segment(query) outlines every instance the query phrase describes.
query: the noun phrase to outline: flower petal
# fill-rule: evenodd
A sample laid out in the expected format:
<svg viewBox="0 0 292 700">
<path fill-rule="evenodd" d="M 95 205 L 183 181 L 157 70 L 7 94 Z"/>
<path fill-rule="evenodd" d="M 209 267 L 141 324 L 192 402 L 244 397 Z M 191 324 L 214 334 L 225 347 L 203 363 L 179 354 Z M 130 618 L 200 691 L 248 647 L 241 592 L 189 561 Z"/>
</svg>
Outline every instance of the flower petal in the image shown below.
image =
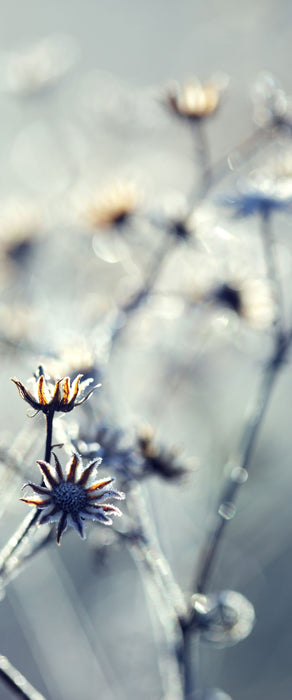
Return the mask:
<svg viewBox="0 0 292 700">
<path fill-rule="evenodd" d="M 39 524 L 45 524 L 50 522 L 54 522 L 56 518 L 53 516 L 57 516 L 55 515 L 60 512 L 58 507 L 56 506 L 54 506 L 49 512 L 45 513 L 42 514 L 39 519 Z"/>
<path fill-rule="evenodd" d="M 62 398 L 60 402 L 60 405 L 67 405 L 68 403 L 70 391 L 70 379 L 69 377 L 65 377 L 62 381 L 62 388 L 63 394 Z"/>
<path fill-rule="evenodd" d="M 91 486 L 86 489 L 87 493 L 89 494 L 103 488 L 114 481 L 114 478 L 112 477 L 107 477 L 92 484 Z"/>
<path fill-rule="evenodd" d="M 70 398 L 67 403 L 70 405 L 74 403 L 78 393 L 80 381 L 83 375 L 81 374 L 79 374 L 75 379 L 72 384 L 70 394 Z"/>
<path fill-rule="evenodd" d="M 47 481 L 52 488 L 54 488 L 57 484 L 58 486 L 58 482 L 53 475 L 51 471 L 51 465 L 47 462 L 39 460 L 37 462 Z"/>
<path fill-rule="evenodd" d="M 51 402 L 51 396 L 50 396 L 45 382 L 45 378 L 44 375 L 41 375 L 38 380 L 37 383 L 37 390 L 39 403 L 43 406 L 48 406 Z"/>
<path fill-rule="evenodd" d="M 11 379 L 15 384 L 17 387 L 20 397 L 30 404 L 36 411 L 40 410 L 40 406 L 37 400 L 27 391 L 25 387 L 19 380 L 15 378 L 11 378 Z"/>
<path fill-rule="evenodd" d="M 93 470 L 100 462 L 100 458 L 96 459 L 98 460 L 95 460 L 88 465 L 86 469 L 82 472 L 81 476 L 77 483 L 81 486 L 84 486 L 87 482 L 90 475 Z M 110 476 L 110 478 L 106 480 L 106 483 L 109 483 L 114 480 Z"/>
<path fill-rule="evenodd" d="M 77 514 L 70 514 L 70 516 L 68 516 L 68 524 L 70 520 L 70 524 L 78 531 L 83 540 L 85 538 L 84 527 L 84 525 L 79 515 Z"/>
<path fill-rule="evenodd" d="M 60 482 L 64 480 L 64 476 L 62 470 L 61 465 L 57 456 L 54 452 L 52 452 L 53 456 L 54 456 L 56 472 Z"/>
<path fill-rule="evenodd" d="M 32 488 L 35 493 L 41 494 L 49 496 L 51 495 L 51 492 L 45 487 L 35 484 L 32 482 L 27 482 L 22 486 L 22 490 L 26 487 L 28 486 Z"/>
<path fill-rule="evenodd" d="M 50 499 L 44 500 L 33 498 L 21 498 L 20 500 L 30 505 L 36 506 L 38 508 L 43 508 L 47 507 L 50 501 Z"/>
<path fill-rule="evenodd" d="M 75 483 L 75 477 L 77 468 L 79 463 L 79 459 L 77 455 L 78 454 L 73 454 L 70 464 L 68 473 L 66 481 L 69 482 Z"/>
<path fill-rule="evenodd" d="M 58 546 L 60 544 L 60 540 L 63 533 L 66 529 L 67 525 L 67 514 L 65 513 L 63 513 L 59 521 L 58 527 L 57 530 L 57 542 Z"/>
</svg>

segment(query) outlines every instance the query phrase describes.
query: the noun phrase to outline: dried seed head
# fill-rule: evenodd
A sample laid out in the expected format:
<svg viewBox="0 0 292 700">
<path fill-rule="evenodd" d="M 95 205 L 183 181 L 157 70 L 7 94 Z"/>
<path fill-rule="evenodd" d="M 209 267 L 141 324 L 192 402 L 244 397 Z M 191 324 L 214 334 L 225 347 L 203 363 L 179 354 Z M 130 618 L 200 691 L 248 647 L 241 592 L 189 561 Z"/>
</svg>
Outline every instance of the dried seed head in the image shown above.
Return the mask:
<svg viewBox="0 0 292 700">
<path fill-rule="evenodd" d="M 41 471 L 46 486 L 40 486 L 31 482 L 24 485 L 30 487 L 39 496 L 20 499 L 29 505 L 34 506 L 40 511 L 38 523 L 43 524 L 58 521 L 57 534 L 57 543 L 59 544 L 62 535 L 68 525 L 74 527 L 79 533 L 81 537 L 85 538 L 84 527 L 84 520 L 100 521 L 106 525 L 112 525 L 112 515 L 122 516 L 120 509 L 108 502 L 111 498 L 121 500 L 125 497 L 123 493 L 112 489 L 113 478 L 109 476 L 97 481 L 91 481 L 91 477 L 101 460 L 97 459 L 89 464 L 86 468 L 82 467 L 81 458 L 75 453 L 68 464 L 65 477 L 57 456 L 53 452 L 55 461 L 55 467 L 44 461 L 37 461 Z"/>
</svg>

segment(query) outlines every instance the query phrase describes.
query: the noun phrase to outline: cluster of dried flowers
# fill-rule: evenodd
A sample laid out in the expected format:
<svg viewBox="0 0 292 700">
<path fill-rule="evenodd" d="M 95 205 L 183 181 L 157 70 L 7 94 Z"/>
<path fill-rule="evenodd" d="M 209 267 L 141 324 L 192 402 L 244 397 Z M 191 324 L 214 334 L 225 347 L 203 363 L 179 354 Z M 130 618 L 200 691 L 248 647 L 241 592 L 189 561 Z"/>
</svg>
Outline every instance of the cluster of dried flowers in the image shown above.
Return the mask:
<svg viewBox="0 0 292 700">
<path fill-rule="evenodd" d="M 48 374 L 41 365 L 31 380 L 30 389 L 17 378 L 12 378 L 22 399 L 46 421 L 45 458 L 36 460 L 41 473 L 40 484 L 28 479 L 23 488 L 31 488 L 34 494 L 20 499 L 34 509 L 30 522 L 23 527 L 0 559 L 0 571 L 3 578 L 15 564 L 12 556 L 20 550 L 28 533 L 33 537 L 33 524 L 50 526 L 50 537 L 57 522 L 57 544 L 68 527 L 72 527 L 84 538 L 86 520 L 113 526 L 112 531 L 134 551 L 134 557 L 153 579 L 153 586 L 163 592 L 167 615 L 160 600 L 157 610 L 162 619 L 175 619 L 177 637 L 171 640 L 174 666 L 180 656 L 178 699 L 195 689 L 186 687 L 189 638 L 201 630 L 208 639 L 239 641 L 249 633 L 254 621 L 253 608 L 229 592 L 208 597 L 204 594 L 217 544 L 217 534 L 234 514 L 235 489 L 245 480 L 232 478 L 228 486 L 230 499 L 223 498 L 217 514 L 217 528 L 206 545 L 198 576 L 198 589 L 185 606 L 182 594 L 173 600 L 177 587 L 161 551 L 148 529 L 150 517 L 143 517 L 146 504 L 141 504 L 138 487 L 147 478 L 154 475 L 173 483 L 183 483 L 188 473 L 186 461 L 172 444 L 162 444 L 152 427 L 139 424 L 129 435 L 116 418 L 110 417 L 113 406 L 101 408 L 92 396 L 101 379 L 110 369 L 110 360 L 136 311 L 147 310 L 138 330 L 143 342 L 167 344 L 160 327 L 163 323 L 163 298 L 170 317 L 180 323 L 178 337 L 185 332 L 183 321 L 194 329 L 193 309 L 202 318 L 223 320 L 222 326 L 232 326 L 235 332 L 248 326 L 275 342 L 272 359 L 267 363 L 266 372 L 275 372 L 284 360 L 289 344 L 285 330 L 272 227 L 274 213 L 291 213 L 292 197 L 291 147 L 266 166 L 244 177 L 237 177 L 232 193 L 211 196 L 215 183 L 214 168 L 209 156 L 205 128 L 220 112 L 227 80 L 218 74 L 203 85 L 197 78 L 168 85 L 159 101 L 162 112 L 190 129 L 200 155 L 201 179 L 196 192 L 153 208 L 141 187 L 130 177 L 122 177 L 106 187 L 87 186 L 85 194 L 74 188 L 65 196 L 58 225 L 74 230 L 75 238 L 66 249 L 64 270 L 67 275 L 71 260 L 84 255 L 85 264 L 80 265 L 69 295 L 78 328 L 74 341 L 54 345 L 46 352 L 49 337 L 35 339 L 35 330 L 16 323 L 19 334 L 12 332 L 15 306 L 0 307 L 0 339 L 16 352 L 45 357 L 45 364 L 54 368 Z M 11 276 L 5 290 L 25 272 L 25 262 L 33 253 L 37 259 L 36 270 L 46 273 L 43 252 L 37 253 L 37 246 L 50 238 L 42 207 L 26 201 L 0 203 L 0 265 L 11 265 Z M 65 58 L 56 44 L 40 45 L 29 55 L 11 57 L 7 71 L 9 89 L 22 94 L 34 94 L 53 84 L 71 62 L 73 47 Z M 263 80 L 256 99 L 258 126 L 272 140 L 280 134 L 285 140 L 291 127 L 288 104 L 280 88 Z M 231 212 L 231 226 L 248 217 L 259 223 L 264 252 L 260 265 L 255 259 L 252 237 L 239 232 L 239 244 L 234 233 L 218 225 L 218 212 Z M 126 274 L 134 270 L 134 292 L 131 278 L 115 286 L 109 273 L 97 265 L 97 256 L 104 262 L 117 262 Z M 248 448 L 239 461 L 240 477 L 246 474 L 252 446 L 247 438 L 244 443 Z M 127 496 L 122 530 L 113 523 L 112 516 L 121 516 L 122 512 L 111 500 L 123 500 Z M 60 417 L 83 405 L 81 422 L 59 421 Z M 188 362 L 179 355 L 180 342 L 175 341 L 179 379 Z M 61 447 L 69 454 L 69 460 L 63 469 L 56 451 Z M 106 285 L 106 293 L 97 306 L 96 278 L 100 286 Z M 113 474 L 97 479 L 96 470 L 100 463 Z M 173 674 L 166 671 L 165 694 L 169 698 Z M 260 421 L 257 410 L 253 424 L 255 435 Z M 228 173 L 228 160 L 224 159 L 222 180 Z M 135 256 L 144 259 L 138 274 Z M 172 255 L 176 260 L 169 272 L 165 272 Z M 46 287 L 53 294 L 52 273 Z M 54 369 L 63 362 L 66 366 L 65 372 Z M 123 491 L 112 487 L 116 477 Z M 75 293 L 80 277 L 82 294 Z M 96 287 L 86 295 L 93 279 Z M 151 319 L 151 304 L 157 305 Z M 54 432 L 59 444 L 52 445 Z M 264 406 L 268 394 L 258 402 Z M 47 529 L 44 533 L 43 545 L 47 542 Z M 170 380 L 168 391 L 174 393 Z M 49 61 L 42 60 L 47 51 Z"/>
</svg>

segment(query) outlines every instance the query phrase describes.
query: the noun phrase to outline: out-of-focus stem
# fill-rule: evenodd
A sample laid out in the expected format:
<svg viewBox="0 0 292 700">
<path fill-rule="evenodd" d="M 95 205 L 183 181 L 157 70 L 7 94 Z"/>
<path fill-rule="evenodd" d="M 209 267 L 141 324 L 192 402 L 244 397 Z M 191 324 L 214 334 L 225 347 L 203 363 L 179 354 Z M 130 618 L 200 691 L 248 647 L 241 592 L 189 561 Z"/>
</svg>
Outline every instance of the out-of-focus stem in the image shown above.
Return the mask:
<svg viewBox="0 0 292 700">
<path fill-rule="evenodd" d="M 239 488 L 244 481 L 244 470 L 247 472 L 255 443 L 270 397 L 271 393 L 276 377 L 277 369 L 277 365 L 269 363 L 262 376 L 256 399 L 250 408 L 248 417 L 242 433 L 241 444 L 236 455 L 230 460 L 228 460 L 228 468 L 232 464 L 230 475 L 224 485 L 219 501 L 218 509 L 214 524 L 204 547 L 199 566 L 195 589 L 199 592 L 204 592 L 206 588 L 216 553 L 228 520 L 232 517 L 236 495 Z"/>
<path fill-rule="evenodd" d="M 33 687 L 27 680 L 9 661 L 5 656 L 0 656 L 0 678 L 11 690 L 13 695 L 27 700 L 45 700 L 44 696 Z"/>
<path fill-rule="evenodd" d="M 272 226 L 272 219 L 270 211 L 264 211 L 261 215 L 261 232 L 263 248 L 266 262 L 267 274 L 269 281 L 270 281 L 272 294 L 275 305 L 274 327 L 275 333 L 284 333 L 285 323 L 284 307 L 281 282 L 280 281 L 279 270 L 276 259 L 275 252 L 275 244 Z"/>
<path fill-rule="evenodd" d="M 160 273 L 166 258 L 171 248 L 169 235 L 166 237 L 158 251 L 156 251 L 150 265 L 149 271 L 144 282 L 140 288 L 134 293 L 132 297 L 119 308 L 116 321 L 111 334 L 111 346 L 112 348 L 125 330 L 129 322 L 133 315 L 142 305 L 148 298 Z"/>
<path fill-rule="evenodd" d="M 184 660 L 182 652 L 183 644 L 180 622 L 180 618 L 186 616 L 186 605 L 182 594 L 178 585 L 175 581 L 168 563 L 160 550 L 140 488 L 138 484 L 132 488 L 128 498 L 128 507 L 138 525 L 138 529 L 141 534 L 129 540 L 129 548 L 141 573 L 142 579 L 150 599 L 154 614 L 153 618 L 154 622 L 159 620 L 163 631 L 164 639 L 163 644 L 157 640 L 159 657 L 159 664 L 164 692 L 164 696 L 172 700 L 183 700 L 184 694 Z M 153 629 L 156 631 L 156 624 Z"/>
</svg>

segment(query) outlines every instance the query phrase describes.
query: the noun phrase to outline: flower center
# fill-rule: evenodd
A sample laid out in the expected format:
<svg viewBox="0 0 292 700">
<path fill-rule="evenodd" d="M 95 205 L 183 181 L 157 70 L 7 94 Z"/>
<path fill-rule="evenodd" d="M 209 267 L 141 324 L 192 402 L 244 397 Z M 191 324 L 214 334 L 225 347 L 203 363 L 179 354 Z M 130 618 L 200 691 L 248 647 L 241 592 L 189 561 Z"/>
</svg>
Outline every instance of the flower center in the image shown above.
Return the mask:
<svg viewBox="0 0 292 700">
<path fill-rule="evenodd" d="M 75 514 L 80 512 L 86 507 L 87 501 L 87 497 L 86 493 L 80 485 L 69 482 L 62 482 L 54 488 L 53 495 L 54 501 L 56 505 L 61 510 L 66 513 L 71 513 Z"/>
</svg>

